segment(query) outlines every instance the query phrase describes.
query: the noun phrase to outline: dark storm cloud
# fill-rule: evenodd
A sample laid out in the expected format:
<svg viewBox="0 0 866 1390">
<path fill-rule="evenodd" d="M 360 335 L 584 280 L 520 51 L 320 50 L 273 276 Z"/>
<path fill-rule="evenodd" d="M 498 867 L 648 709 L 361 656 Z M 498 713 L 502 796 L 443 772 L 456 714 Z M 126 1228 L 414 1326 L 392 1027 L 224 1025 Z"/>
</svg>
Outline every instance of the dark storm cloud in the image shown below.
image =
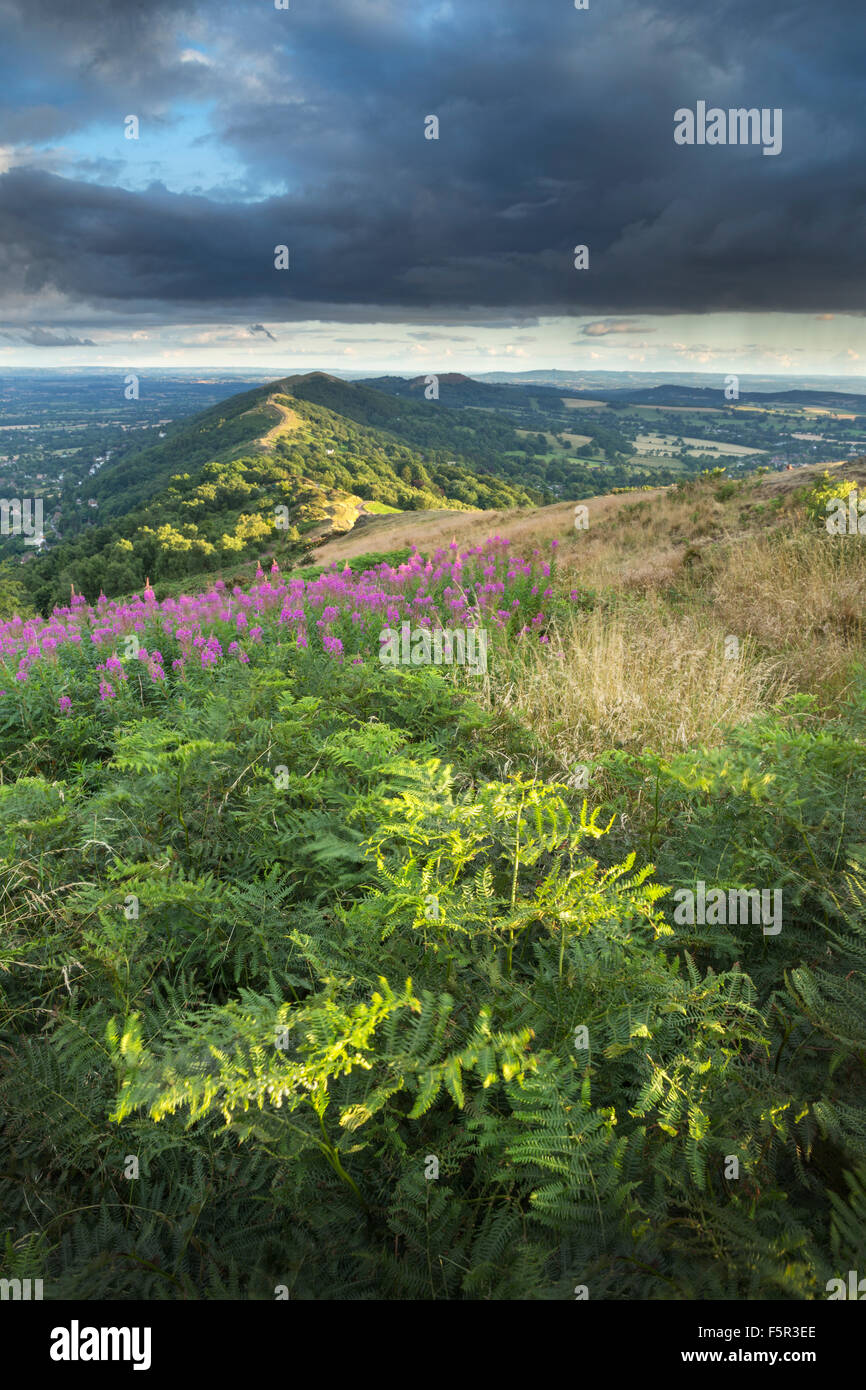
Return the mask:
<svg viewBox="0 0 866 1390">
<path fill-rule="evenodd" d="M 0 69 L 4 78 L 0 92 L 0 142 L 35 142 L 66 137 L 95 120 L 121 121 L 130 110 L 157 119 L 168 102 L 184 97 L 209 97 L 212 76 L 206 67 L 182 62 L 177 38 L 182 25 L 194 16 L 198 0 L 70 0 L 0 0 Z"/>
<path fill-rule="evenodd" d="M 613 0 L 584 12 L 511 0 L 408 5 L 402 0 L 342 0 L 279 12 L 263 4 L 192 8 L 176 4 L 42 6 L 34 19 L 27 5 L 0 0 L 0 15 L 16 12 L 13 34 L 19 51 L 32 39 L 31 61 L 73 91 L 90 75 L 81 117 L 114 102 L 136 46 L 133 82 L 144 100 L 208 96 L 219 147 L 236 161 L 243 183 L 289 190 L 253 203 L 169 193 L 157 185 L 138 193 L 16 168 L 0 181 L 0 289 L 58 289 L 76 303 L 173 318 L 214 315 L 272 318 L 436 315 L 449 322 L 555 313 L 592 314 L 724 310 L 866 311 L 862 256 L 866 216 L 862 0 L 840 0 L 820 12 L 810 0 L 782 3 Z M 679 147 L 673 141 L 674 111 L 702 99 L 717 106 L 783 108 L 784 151 L 767 159 L 759 148 Z M 214 65 L 179 61 L 190 30 Z M 574 270 L 573 247 L 590 246 L 590 270 Z M 290 248 L 291 270 L 274 270 L 274 246 Z M 424 118 L 439 116 L 439 140 L 424 140 Z M 45 125 L 51 101 L 44 91 L 32 115 Z M 59 16 L 45 49 L 35 44 L 48 31 L 47 11 Z"/>
</svg>

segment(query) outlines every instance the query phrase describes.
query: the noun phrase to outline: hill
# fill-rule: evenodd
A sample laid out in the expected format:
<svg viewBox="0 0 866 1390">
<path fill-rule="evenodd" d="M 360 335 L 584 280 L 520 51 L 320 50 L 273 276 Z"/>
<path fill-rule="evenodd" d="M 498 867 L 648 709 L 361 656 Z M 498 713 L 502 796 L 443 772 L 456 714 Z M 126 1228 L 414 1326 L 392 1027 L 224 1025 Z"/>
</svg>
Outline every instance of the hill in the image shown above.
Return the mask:
<svg viewBox="0 0 866 1390">
<path fill-rule="evenodd" d="M 446 409 L 473 406 L 496 410 L 513 408 L 517 401 L 529 401 L 533 393 L 528 387 L 490 384 L 460 373 L 440 373 L 435 378 L 440 406 Z M 423 402 L 431 378 L 423 375 L 414 378 L 388 377 L 367 379 L 364 384 L 401 400 Z M 551 400 L 555 400 L 561 393 L 544 386 L 542 394 L 549 393 Z"/>
<path fill-rule="evenodd" d="M 562 400 L 603 402 L 617 406 L 644 405 L 718 410 L 747 405 L 758 410 L 787 407 L 845 411 L 857 416 L 866 416 L 866 395 L 827 388 L 772 388 L 765 390 L 746 390 L 741 385 L 736 403 L 727 400 L 725 382 L 721 377 L 711 386 L 668 381 L 660 383 L 611 384 L 603 379 L 617 374 L 595 373 L 595 385 L 583 384 L 582 378 L 572 373 L 541 373 L 534 381 L 531 373 L 522 378 L 494 381 L 491 377 L 471 378 L 458 373 L 444 373 L 437 377 L 440 403 L 446 407 L 476 407 L 503 413 L 524 415 L 526 411 L 555 410 Z M 389 377 L 366 379 L 365 385 L 402 400 L 423 400 L 429 377 L 421 376 L 413 378 Z M 560 387 L 554 384 L 558 376 L 564 381 Z"/>
<path fill-rule="evenodd" d="M 405 411 L 385 395 L 318 373 L 284 379 L 240 394 L 166 432 L 165 440 L 106 464 L 83 490 L 98 512 L 98 522 L 22 566 L 22 579 L 35 604 L 44 611 L 69 595 L 71 585 L 90 598 L 133 591 L 146 580 L 172 579 L 214 570 L 250 555 L 275 553 L 290 561 L 324 533 L 350 529 L 358 516 L 390 509 L 413 511 L 437 507 L 458 510 L 529 504 L 540 495 L 473 464 L 467 453 L 441 447 L 442 427 L 430 419 L 400 421 Z M 450 447 L 456 442 L 454 428 L 444 428 Z M 463 431 L 470 444 L 474 432 Z"/>
<path fill-rule="evenodd" d="M 715 387 L 703 387 L 669 384 L 647 387 L 603 389 L 583 393 L 573 391 L 568 394 L 577 398 L 582 394 L 620 405 L 654 405 L 719 409 L 748 406 L 757 409 L 767 409 L 777 407 L 807 408 L 845 411 L 857 416 L 866 416 L 866 395 L 831 390 L 801 389 L 758 391 L 739 391 L 736 402 L 727 401 L 724 382 Z"/>
<path fill-rule="evenodd" d="M 715 541 L 744 539 L 767 530 L 784 528 L 790 514 L 786 505 L 823 476 L 826 465 L 812 465 L 788 472 L 757 474 L 739 481 L 725 478 L 690 480 L 666 487 L 624 488 L 584 499 L 589 523 L 586 533 L 579 536 L 574 531 L 575 501 L 559 502 L 541 507 L 455 515 L 440 509 L 415 514 L 366 517 L 347 535 L 322 540 L 313 552 L 317 564 L 356 559 L 371 550 L 391 550 L 414 544 L 424 553 L 455 540 L 463 548 L 490 534 L 506 534 L 519 546 L 548 544 L 554 537 L 561 543 L 560 564 L 575 564 L 584 572 L 591 556 L 597 558 L 603 548 L 610 553 L 607 575 L 625 583 L 636 565 L 657 565 L 663 556 L 669 571 L 677 566 L 687 553 Z M 834 464 L 829 471 L 857 480 L 866 494 L 866 463 L 862 459 Z M 697 516 L 695 499 L 701 499 Z"/>
</svg>

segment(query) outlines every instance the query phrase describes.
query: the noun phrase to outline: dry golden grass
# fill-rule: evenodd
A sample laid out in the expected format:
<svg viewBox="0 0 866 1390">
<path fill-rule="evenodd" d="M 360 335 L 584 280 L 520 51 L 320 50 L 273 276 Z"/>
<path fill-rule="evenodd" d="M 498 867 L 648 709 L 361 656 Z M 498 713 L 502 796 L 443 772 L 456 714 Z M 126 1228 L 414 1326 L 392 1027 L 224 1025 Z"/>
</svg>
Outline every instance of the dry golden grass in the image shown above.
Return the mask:
<svg viewBox="0 0 866 1390">
<path fill-rule="evenodd" d="M 314 558 L 317 565 L 356 558 L 370 552 L 392 550 L 415 544 L 426 554 L 455 540 L 463 550 L 498 534 L 508 538 L 516 551 L 529 552 L 535 547 L 548 547 L 551 540 L 570 540 L 574 535 L 575 502 L 560 502 L 543 508 L 465 511 L 432 510 L 371 517 L 348 534 L 328 541 L 316 549 Z M 611 534 L 606 522 L 645 494 L 631 493 L 590 498 L 583 503 L 589 510 L 590 528 L 581 537 Z"/>
<path fill-rule="evenodd" d="M 756 655 L 750 641 L 741 642 L 738 659 L 726 656 L 726 631 L 712 616 L 696 613 L 677 615 L 657 598 L 630 607 L 575 615 L 544 647 L 528 643 L 519 649 L 504 684 L 492 675 L 488 694 L 492 704 L 519 712 L 567 767 L 591 760 L 602 751 L 620 747 L 671 752 L 699 743 L 713 744 L 722 738 L 725 727 L 748 719 L 793 688 L 783 662 Z"/>
<path fill-rule="evenodd" d="M 773 533 L 722 551 L 712 558 L 710 583 L 714 610 L 730 631 L 748 633 L 763 650 L 777 653 L 795 686 L 832 700 L 845 692 L 852 661 L 862 655 L 864 642 L 864 595 L 866 591 L 866 537 L 831 537 L 817 527 L 814 532 Z"/>
<path fill-rule="evenodd" d="M 518 711 L 560 756 L 564 766 L 589 760 L 604 749 L 651 747 L 662 752 L 721 741 L 726 726 L 747 721 L 793 691 L 811 692 L 830 708 L 848 693 L 853 667 L 865 654 L 866 537 L 829 537 L 822 525 L 806 522 L 796 494 L 815 470 L 766 477 L 720 501 L 712 483 L 693 490 L 593 499 L 589 528 L 563 544 L 561 556 L 569 580 L 594 589 L 605 599 L 601 609 L 577 616 L 544 649 L 528 648 L 496 700 Z M 865 483 L 866 468 L 860 463 L 831 470 Z M 726 638 L 739 639 L 739 659 L 726 657 Z"/>
<path fill-rule="evenodd" d="M 574 526 L 576 501 L 559 502 L 542 508 L 476 511 L 431 510 L 372 517 L 346 535 L 329 540 L 317 548 L 312 558 L 318 564 L 356 558 L 368 552 L 396 549 L 414 544 L 427 553 L 456 539 L 462 549 L 496 534 L 508 537 L 519 552 L 546 545 L 555 538 L 569 545 L 561 560 L 578 564 L 584 574 L 594 570 L 598 582 L 617 584 L 623 553 L 649 558 L 658 547 L 687 546 L 714 536 L 746 534 L 751 527 L 738 519 L 743 503 L 764 503 L 796 491 L 823 472 L 825 465 L 815 465 L 787 473 L 769 474 L 748 482 L 742 492 L 725 502 L 717 501 L 712 483 L 699 486 L 695 493 L 681 494 L 676 488 L 608 495 L 584 499 L 589 515 L 589 529 L 576 533 Z M 862 463 L 830 465 L 830 471 L 858 479 L 866 492 L 866 465 Z"/>
<path fill-rule="evenodd" d="M 456 539 L 462 550 L 496 534 L 508 537 L 516 551 L 545 550 L 558 539 L 558 573 L 565 584 L 596 590 L 599 607 L 570 617 L 543 647 L 529 638 L 492 663 L 484 696 L 494 707 L 514 710 L 541 735 L 567 768 L 615 747 L 671 752 L 699 743 L 711 745 L 722 740 L 726 726 L 746 721 L 791 692 L 808 691 L 829 707 L 846 694 L 854 661 L 863 659 L 866 537 L 829 537 L 820 523 L 807 523 L 797 494 L 825 470 L 824 465 L 752 479 L 732 490 L 711 480 L 691 486 L 586 499 L 589 528 L 575 531 L 573 501 L 530 511 L 458 513 L 436 512 L 384 518 L 320 549 L 316 559 L 331 560 L 414 543 L 427 552 Z M 857 480 L 866 492 L 866 460 L 832 466 L 830 472 Z M 726 657 L 726 638 L 739 640 L 739 658 Z"/>
<path fill-rule="evenodd" d="M 830 707 L 848 692 L 853 665 L 864 655 L 863 599 L 866 588 L 866 539 L 797 531 L 789 535 L 772 532 L 707 549 L 705 562 L 691 578 L 673 552 L 660 548 L 639 567 L 622 563 L 618 599 L 568 625 L 546 651 L 534 652 L 511 681 L 505 698 L 565 757 L 577 761 L 605 748 L 650 746 L 665 753 L 696 743 L 719 742 L 726 725 L 746 721 L 790 692 L 811 692 Z M 726 657 L 726 638 L 737 637 L 740 653 L 737 661 Z M 601 564 L 597 555 L 590 569 L 597 574 Z"/>
</svg>

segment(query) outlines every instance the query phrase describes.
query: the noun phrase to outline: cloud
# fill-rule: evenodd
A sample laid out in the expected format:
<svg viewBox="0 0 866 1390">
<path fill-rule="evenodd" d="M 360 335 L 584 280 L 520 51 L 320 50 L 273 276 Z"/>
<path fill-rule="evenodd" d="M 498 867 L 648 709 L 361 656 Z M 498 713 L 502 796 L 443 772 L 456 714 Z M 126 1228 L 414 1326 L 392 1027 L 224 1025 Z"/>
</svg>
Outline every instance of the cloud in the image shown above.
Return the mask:
<svg viewBox="0 0 866 1390">
<path fill-rule="evenodd" d="M 206 66 L 213 66 L 212 60 L 207 57 L 204 53 L 194 49 L 185 49 L 178 55 L 180 63 L 189 63 L 202 64 Z"/>
<path fill-rule="evenodd" d="M 597 337 L 613 334 L 619 334 L 637 332 L 655 332 L 655 328 L 644 328 L 637 320 L 627 319 L 606 319 L 592 322 L 582 327 L 581 332 L 584 336 Z"/>
<path fill-rule="evenodd" d="M 464 0 L 460 6 L 345 0 L 281 12 L 256 0 L 215 7 L 200 0 L 75 0 L 0 0 L 8 73 L 0 103 L 0 310 L 19 294 L 58 295 L 75 309 L 162 322 L 233 321 L 260 338 L 265 324 L 301 319 L 350 322 L 528 323 L 548 315 L 598 316 L 580 331 L 583 340 L 641 331 L 631 315 L 769 310 L 818 314 L 866 312 L 861 250 L 866 227 L 861 65 L 851 28 L 862 23 L 861 0 L 837 0 L 818 28 L 809 0 L 785 0 L 783 45 L 778 7 L 737 0 L 697 8 L 691 0 L 608 0 L 598 13 L 505 0 Z M 750 147 L 676 147 L 673 110 L 702 98 L 718 105 L 784 107 L 784 148 L 775 160 Z M 143 118 L 140 142 L 122 140 L 122 120 L 129 111 Z M 590 270 L 574 270 L 573 246 L 590 246 Z M 274 246 L 290 246 L 291 270 L 274 270 Z M 440 139 L 424 140 L 424 117 L 439 115 Z"/>
<path fill-rule="evenodd" d="M 470 342 L 473 340 L 466 335 L 452 334 L 445 332 L 422 330 L 424 331 L 412 331 L 408 332 L 407 336 L 412 339 L 424 342 L 438 341 L 453 342 Z"/>
<path fill-rule="evenodd" d="M 248 333 L 253 336 L 258 335 L 263 335 L 272 341 L 276 342 L 277 338 L 262 324 L 253 324 L 248 329 Z"/>
<path fill-rule="evenodd" d="M 0 329 L 0 335 L 10 340 L 37 347 L 48 347 L 97 346 L 93 340 L 76 336 L 63 329 L 56 331 L 34 325 L 35 326 L 10 329 Z"/>
</svg>

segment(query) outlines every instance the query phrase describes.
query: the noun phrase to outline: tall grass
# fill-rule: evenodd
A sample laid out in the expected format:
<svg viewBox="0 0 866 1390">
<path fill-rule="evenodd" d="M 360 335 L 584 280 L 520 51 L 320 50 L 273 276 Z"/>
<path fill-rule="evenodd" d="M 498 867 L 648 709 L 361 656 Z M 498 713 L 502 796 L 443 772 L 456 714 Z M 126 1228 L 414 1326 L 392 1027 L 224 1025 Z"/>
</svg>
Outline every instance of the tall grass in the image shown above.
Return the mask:
<svg viewBox="0 0 866 1390">
<path fill-rule="evenodd" d="M 676 614 L 657 596 L 637 604 L 580 614 L 560 623 L 548 646 L 541 650 L 528 644 L 517 650 L 506 681 L 490 688 L 492 702 L 520 713 L 566 766 L 584 762 L 611 748 L 654 748 L 665 753 L 695 744 L 720 742 L 726 726 L 747 720 L 792 688 L 783 661 L 758 656 L 751 641 L 741 642 L 737 660 L 726 656 L 726 630 L 700 611 Z"/>
<path fill-rule="evenodd" d="M 823 708 L 833 709 L 849 690 L 854 666 L 862 658 L 864 635 L 863 601 L 866 537 L 829 537 L 822 529 L 769 530 L 736 540 L 729 536 L 694 552 L 691 565 L 672 547 L 664 526 L 648 538 L 642 556 L 626 542 L 635 540 L 635 529 L 617 527 L 618 535 L 599 538 L 568 571 L 572 580 L 604 581 L 596 608 L 559 622 L 543 652 L 528 644 L 516 647 L 507 675 L 489 689 L 490 700 L 520 713 L 567 764 L 583 761 L 606 749 L 652 747 L 662 753 L 722 740 L 726 726 L 748 720 L 794 691 L 813 693 Z M 732 660 L 730 638 L 737 638 L 739 655 Z"/>
</svg>

